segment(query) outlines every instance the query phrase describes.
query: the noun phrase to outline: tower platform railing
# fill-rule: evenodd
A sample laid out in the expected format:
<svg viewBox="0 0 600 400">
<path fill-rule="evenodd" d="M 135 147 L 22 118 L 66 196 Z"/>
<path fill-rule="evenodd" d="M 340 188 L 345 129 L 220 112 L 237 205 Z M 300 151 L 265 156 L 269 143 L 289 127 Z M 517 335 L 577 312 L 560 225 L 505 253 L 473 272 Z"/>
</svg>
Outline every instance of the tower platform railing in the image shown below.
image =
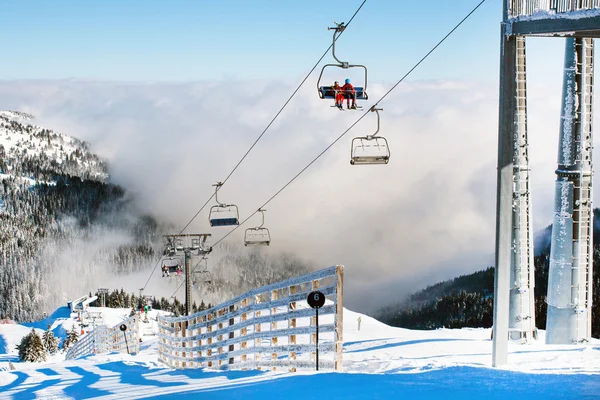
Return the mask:
<svg viewBox="0 0 600 400">
<path fill-rule="evenodd" d="M 557 16 L 559 14 L 600 9 L 600 0 L 507 0 L 509 4 L 509 14 L 511 18 L 532 16 L 536 14 L 542 16 L 545 14 Z"/>
</svg>

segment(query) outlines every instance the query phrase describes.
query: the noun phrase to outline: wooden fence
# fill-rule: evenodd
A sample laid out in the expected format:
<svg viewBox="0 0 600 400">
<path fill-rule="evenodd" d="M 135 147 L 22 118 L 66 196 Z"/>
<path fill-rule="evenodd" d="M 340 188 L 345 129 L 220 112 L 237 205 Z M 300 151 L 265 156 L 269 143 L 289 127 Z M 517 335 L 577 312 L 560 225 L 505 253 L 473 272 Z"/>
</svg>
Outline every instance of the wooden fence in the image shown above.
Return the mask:
<svg viewBox="0 0 600 400">
<path fill-rule="evenodd" d="M 320 290 L 326 297 L 326 303 L 319 311 L 319 369 L 342 370 L 343 322 L 343 266 L 334 266 L 316 272 L 252 290 L 227 302 L 189 316 L 177 317 L 158 316 L 159 360 L 171 367 L 180 368 L 254 369 L 271 368 L 287 368 L 291 371 L 301 368 L 311 368 L 315 366 L 316 325 L 315 310 L 308 306 L 306 300 L 309 293 L 314 290 Z"/>
<path fill-rule="evenodd" d="M 66 352 L 65 360 L 73 359 L 89 355 L 116 352 L 127 352 L 131 354 L 137 354 L 139 350 L 140 329 L 139 324 L 139 316 L 135 315 L 120 323 L 110 328 L 104 325 L 97 326 L 96 328 L 84 335 Z M 124 335 L 120 328 L 124 323 L 128 327 Z"/>
</svg>

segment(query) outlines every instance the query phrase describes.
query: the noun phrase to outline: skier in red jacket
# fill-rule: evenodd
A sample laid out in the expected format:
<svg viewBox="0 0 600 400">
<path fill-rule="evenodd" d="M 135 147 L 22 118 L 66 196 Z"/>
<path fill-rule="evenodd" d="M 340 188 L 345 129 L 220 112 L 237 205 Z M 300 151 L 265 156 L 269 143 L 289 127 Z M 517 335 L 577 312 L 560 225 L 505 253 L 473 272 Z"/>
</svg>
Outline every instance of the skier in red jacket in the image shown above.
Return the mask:
<svg viewBox="0 0 600 400">
<path fill-rule="evenodd" d="M 345 80 L 345 85 L 341 88 L 345 98 L 347 99 L 347 108 L 350 109 L 356 109 L 356 92 L 353 86 L 350 82 L 350 78 Z M 350 106 L 350 99 L 352 99 L 352 106 Z"/>
<path fill-rule="evenodd" d="M 338 81 L 335 81 L 334 85 L 331 87 L 333 91 L 335 100 L 335 106 L 341 109 L 343 108 L 343 104 L 344 94 L 342 90 L 342 87 L 340 86 Z"/>
</svg>

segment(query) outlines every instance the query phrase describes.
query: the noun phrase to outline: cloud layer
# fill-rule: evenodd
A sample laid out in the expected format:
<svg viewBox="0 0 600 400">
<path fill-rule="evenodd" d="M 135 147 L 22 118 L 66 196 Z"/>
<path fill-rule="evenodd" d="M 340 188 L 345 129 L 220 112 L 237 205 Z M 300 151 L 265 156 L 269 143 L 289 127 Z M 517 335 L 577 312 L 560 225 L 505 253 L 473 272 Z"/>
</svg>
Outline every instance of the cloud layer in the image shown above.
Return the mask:
<svg viewBox="0 0 600 400">
<path fill-rule="evenodd" d="M 265 222 L 274 240 L 268 251 L 292 251 L 313 263 L 315 268 L 338 264 L 346 264 L 346 305 L 359 310 L 370 310 L 426 284 L 493 265 L 496 178 L 498 85 L 464 81 L 422 81 L 402 84 L 381 103 L 381 134 L 389 140 L 392 161 L 386 166 L 350 166 L 349 160 L 351 138 L 376 132 L 376 116 L 371 112 L 294 182 L 266 206 Z M 183 227 L 211 195 L 213 182 L 224 180 L 295 88 L 288 82 L 263 81 L 199 82 L 184 84 L 155 83 L 139 84 L 79 81 L 0 82 L 0 108 L 26 111 L 38 116 L 41 125 L 90 141 L 92 150 L 108 159 L 112 180 L 135 195 L 140 209 Z M 317 97 L 315 88 L 303 88 L 219 193 L 219 200 L 239 206 L 242 221 L 270 198 L 361 115 L 357 112 L 339 112 Z M 560 84 L 529 87 L 529 119 L 535 230 L 551 223 L 560 101 Z M 187 232 L 212 233 L 214 242 L 228 232 L 228 228 L 209 228 L 206 208 L 193 222 Z M 370 84 L 370 99 L 379 99 L 392 84 Z M 260 224 L 260 215 L 255 215 L 243 228 Z M 228 238 L 242 241 L 243 229 L 239 229 Z"/>
</svg>

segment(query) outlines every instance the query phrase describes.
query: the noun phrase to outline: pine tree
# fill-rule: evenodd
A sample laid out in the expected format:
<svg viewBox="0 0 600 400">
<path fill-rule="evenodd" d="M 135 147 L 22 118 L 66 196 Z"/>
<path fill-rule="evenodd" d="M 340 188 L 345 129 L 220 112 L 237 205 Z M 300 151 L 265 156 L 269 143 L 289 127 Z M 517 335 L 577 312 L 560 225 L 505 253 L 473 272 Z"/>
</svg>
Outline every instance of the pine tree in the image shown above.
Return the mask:
<svg viewBox="0 0 600 400">
<path fill-rule="evenodd" d="M 67 333 L 67 337 L 64 341 L 63 344 L 63 350 L 66 350 L 78 341 L 79 337 L 79 334 L 76 329 L 75 325 L 73 325 L 71 330 Z"/>
<path fill-rule="evenodd" d="M 20 344 L 15 347 L 18 351 L 19 359 L 22 361 L 30 361 L 30 356 L 31 339 L 31 335 L 27 333 L 21 340 Z"/>
<path fill-rule="evenodd" d="M 58 339 L 56 338 L 51 330 L 51 326 L 48 323 L 47 330 L 43 333 L 42 337 L 42 341 L 47 352 L 52 355 L 56 353 L 58 349 Z"/>
<path fill-rule="evenodd" d="M 32 332 L 33 334 L 31 342 L 32 349 L 32 353 L 35 358 L 36 361 L 45 361 L 46 359 L 46 350 L 43 343 L 42 339 L 32 327 Z"/>
<path fill-rule="evenodd" d="M 19 357 L 21 361 L 28 362 L 40 362 L 46 360 L 46 351 L 43 344 L 42 339 L 37 333 L 33 327 L 31 332 L 27 335 L 22 338 L 21 343 L 17 345 L 17 349 L 19 353 Z"/>
</svg>

